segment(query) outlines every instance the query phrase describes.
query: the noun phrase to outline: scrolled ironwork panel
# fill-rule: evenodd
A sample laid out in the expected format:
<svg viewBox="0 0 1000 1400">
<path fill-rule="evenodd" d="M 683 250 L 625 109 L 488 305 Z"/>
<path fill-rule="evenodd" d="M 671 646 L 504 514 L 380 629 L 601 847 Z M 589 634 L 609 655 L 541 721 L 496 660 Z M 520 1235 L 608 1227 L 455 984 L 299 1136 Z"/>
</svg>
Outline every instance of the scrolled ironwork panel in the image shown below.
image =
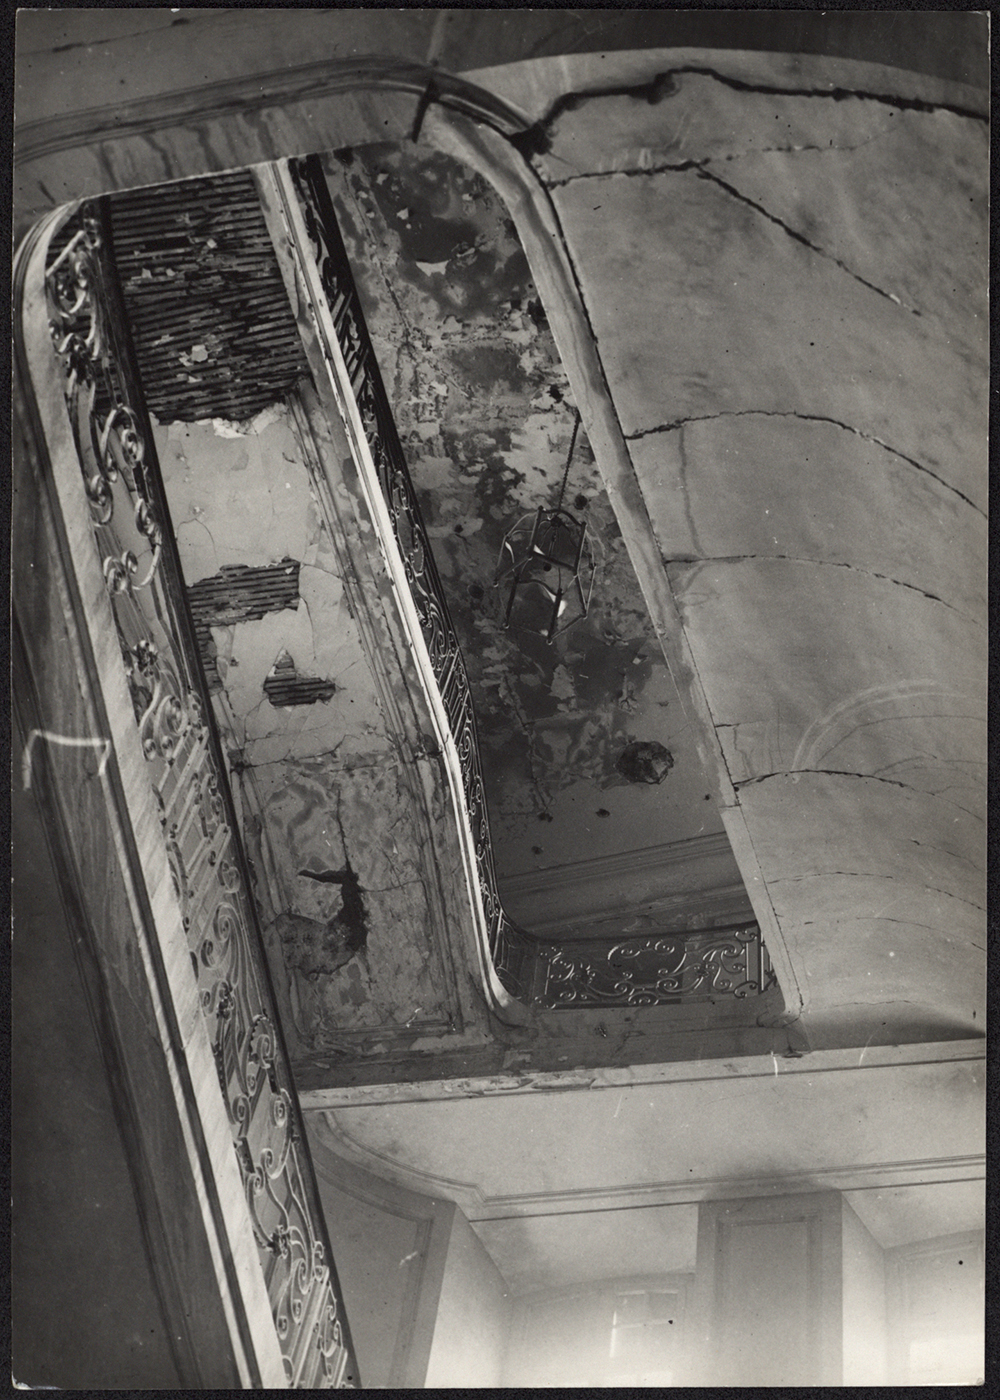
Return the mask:
<svg viewBox="0 0 1000 1400">
<path fill-rule="evenodd" d="M 64 371 L 64 392 L 86 496 L 118 636 L 122 665 L 153 793 L 158 804 L 163 844 L 189 943 L 201 1010 L 206 1022 L 289 1385 L 305 1388 L 341 1387 L 355 1370 L 316 1189 L 302 1136 L 289 1066 L 276 1026 L 265 956 L 228 795 L 228 781 L 212 724 L 172 536 L 168 532 L 165 499 L 114 270 L 107 201 L 85 206 L 51 246 L 45 289 L 54 351 Z"/>
<path fill-rule="evenodd" d="M 562 947 L 547 961 L 547 995 L 558 1005 L 598 1005 L 651 1006 L 672 1002 L 710 1000 L 720 997 L 744 998 L 760 994 L 775 984 L 773 971 L 763 951 L 758 926 L 754 924 L 702 934 L 679 934 L 622 941 L 605 948 L 580 941 Z"/>
</svg>

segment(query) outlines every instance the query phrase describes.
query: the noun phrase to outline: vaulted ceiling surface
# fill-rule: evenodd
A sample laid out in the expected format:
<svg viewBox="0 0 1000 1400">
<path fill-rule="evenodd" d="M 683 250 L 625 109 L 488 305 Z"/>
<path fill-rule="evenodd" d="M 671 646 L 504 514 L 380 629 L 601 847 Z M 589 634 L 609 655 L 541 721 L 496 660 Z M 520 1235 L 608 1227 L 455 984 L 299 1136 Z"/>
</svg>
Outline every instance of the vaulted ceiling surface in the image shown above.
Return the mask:
<svg viewBox="0 0 1000 1400">
<path fill-rule="evenodd" d="M 807 1006 L 803 1022 L 817 1038 L 976 1033 L 982 1018 L 983 958 L 986 480 L 986 121 L 961 105 L 909 104 L 891 70 L 877 73 L 877 96 L 844 70 L 838 90 L 799 88 L 793 76 L 756 89 L 708 63 L 690 71 L 649 54 L 635 69 L 635 94 L 609 89 L 548 106 L 550 150 L 534 162 L 551 194 L 672 595 L 735 793 L 733 813 L 747 833 Z M 642 97 L 662 69 L 656 102 Z"/>
<path fill-rule="evenodd" d="M 473 688 L 499 876 L 503 877 L 718 833 L 722 825 L 704 784 L 688 727 L 584 432 L 579 432 L 567 482 L 564 505 L 586 522 L 599 561 L 591 614 L 548 645 L 540 635 L 502 627 L 505 598 L 493 585 L 503 533 L 520 517 L 557 500 L 574 430 L 575 405 L 513 225 L 498 197 L 479 176 L 447 157 L 417 146 L 364 148 L 327 159 L 328 177 L 410 470 L 415 482 Z M 661 744 L 674 765 L 662 783 L 626 781 L 616 764 L 630 741 Z"/>
</svg>

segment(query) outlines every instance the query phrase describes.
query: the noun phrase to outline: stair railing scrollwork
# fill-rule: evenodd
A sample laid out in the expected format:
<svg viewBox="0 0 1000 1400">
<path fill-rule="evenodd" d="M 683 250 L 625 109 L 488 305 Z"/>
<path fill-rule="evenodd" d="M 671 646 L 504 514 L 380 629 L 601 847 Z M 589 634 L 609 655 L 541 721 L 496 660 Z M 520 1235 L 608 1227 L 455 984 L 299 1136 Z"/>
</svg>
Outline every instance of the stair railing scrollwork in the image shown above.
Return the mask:
<svg viewBox="0 0 1000 1400">
<path fill-rule="evenodd" d="M 288 1385 L 298 1388 L 346 1387 L 357 1371 L 286 1052 L 280 1035 L 262 940 L 190 616 L 113 257 L 113 233 L 107 200 L 79 207 L 50 239 L 44 290 L 54 353 L 62 370 L 65 401 L 117 634 L 120 653 L 197 983 Z"/>
<path fill-rule="evenodd" d="M 313 156 L 286 162 L 310 246 L 298 249 L 299 256 L 310 258 L 331 320 L 377 475 L 460 763 L 465 810 L 472 834 L 479 889 L 493 967 L 506 991 L 523 1002 L 550 1009 L 616 1006 L 652 1006 L 720 998 L 745 998 L 761 995 L 777 983 L 756 922 L 694 934 L 663 934 L 625 940 L 575 940 L 567 943 L 543 942 L 517 926 L 504 912 L 497 883 L 472 697 L 460 647 L 375 355 L 320 158 Z"/>
</svg>

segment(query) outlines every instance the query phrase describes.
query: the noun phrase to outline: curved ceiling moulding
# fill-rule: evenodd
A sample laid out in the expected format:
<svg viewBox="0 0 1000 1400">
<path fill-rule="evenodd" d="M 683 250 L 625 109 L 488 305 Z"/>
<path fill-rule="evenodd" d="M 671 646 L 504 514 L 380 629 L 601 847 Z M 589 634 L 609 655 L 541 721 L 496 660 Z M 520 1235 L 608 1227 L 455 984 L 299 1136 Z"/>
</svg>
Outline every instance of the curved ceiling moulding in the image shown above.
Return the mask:
<svg viewBox="0 0 1000 1400">
<path fill-rule="evenodd" d="M 605 88 L 610 84 L 642 82 L 659 70 L 700 63 L 731 80 L 758 87 L 772 83 L 782 90 L 830 88 L 899 98 L 986 117 L 989 89 L 921 69 L 845 56 L 842 46 L 831 45 L 832 52 L 785 52 L 777 42 L 772 49 L 745 49 L 692 45 L 609 51 L 594 34 L 592 52 L 567 31 L 567 51 L 538 58 L 525 55 L 495 67 L 476 67 L 466 78 L 444 71 L 435 64 L 373 54 L 281 67 L 136 99 L 28 121 L 18 125 L 15 167 L 55 154 L 105 141 L 122 141 L 173 126 L 203 122 L 305 102 L 314 103 L 358 92 L 395 92 L 421 100 L 431 86 L 434 99 L 447 108 L 513 133 L 533 125 L 563 93 Z M 317 127 L 304 120 L 302 145 L 246 160 L 278 159 L 311 151 Z M 507 89 L 535 111 L 532 117 L 489 89 L 492 84 Z M 385 129 L 372 120 L 370 140 L 385 139 Z M 869 48 L 885 53 L 873 32 Z M 209 166 L 187 174 L 212 173 Z M 935 64 L 939 54 L 923 55 Z"/>
<path fill-rule="evenodd" d="M 427 105 L 431 101 L 512 134 L 530 127 L 531 120 L 483 88 L 429 65 L 373 56 L 347 60 L 321 60 L 316 63 L 224 80 L 219 82 L 26 123 L 18 131 L 15 165 L 24 165 L 48 155 L 105 141 L 120 141 L 171 128 L 273 109 L 282 110 L 290 104 L 334 100 L 355 92 L 401 93 Z M 317 130 L 312 124 L 303 122 L 302 148 L 275 150 L 270 160 L 311 152 Z M 370 140 L 385 139 L 385 131 L 372 120 Z M 196 173 L 214 173 L 210 168 Z"/>
</svg>

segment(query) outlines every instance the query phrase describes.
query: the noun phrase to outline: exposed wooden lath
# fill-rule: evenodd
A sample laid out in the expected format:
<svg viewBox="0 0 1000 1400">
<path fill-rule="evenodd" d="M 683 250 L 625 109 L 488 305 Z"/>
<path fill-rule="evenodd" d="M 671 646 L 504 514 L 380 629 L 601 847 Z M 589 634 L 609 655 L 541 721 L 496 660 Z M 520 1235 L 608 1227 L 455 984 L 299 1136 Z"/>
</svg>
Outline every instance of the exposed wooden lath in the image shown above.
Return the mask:
<svg viewBox="0 0 1000 1400">
<path fill-rule="evenodd" d="M 148 405 L 160 421 L 245 420 L 284 397 L 299 378 L 307 374 L 306 362 L 251 174 L 237 172 L 116 195 L 111 199 L 115 254 Z"/>
<path fill-rule="evenodd" d="M 313 704 L 317 701 L 329 701 L 337 690 L 334 682 L 320 678 L 300 675 L 290 654 L 286 651 L 281 654 L 271 672 L 263 681 L 263 689 L 271 704 L 276 707 L 288 707 Z"/>
<path fill-rule="evenodd" d="M 255 567 L 241 565 L 225 566 L 215 575 L 191 585 L 187 590 L 201 659 L 210 690 L 220 689 L 221 683 L 217 667 L 215 647 L 211 637 L 210 627 L 260 619 L 267 613 L 296 608 L 299 600 L 299 562 L 288 557 L 274 564 Z"/>
<path fill-rule="evenodd" d="M 268 612 L 296 607 L 299 599 L 299 561 L 286 558 L 273 564 L 254 567 L 242 565 L 224 566 L 218 574 L 189 586 L 188 595 L 196 619 L 218 626 L 261 618 Z"/>
</svg>

